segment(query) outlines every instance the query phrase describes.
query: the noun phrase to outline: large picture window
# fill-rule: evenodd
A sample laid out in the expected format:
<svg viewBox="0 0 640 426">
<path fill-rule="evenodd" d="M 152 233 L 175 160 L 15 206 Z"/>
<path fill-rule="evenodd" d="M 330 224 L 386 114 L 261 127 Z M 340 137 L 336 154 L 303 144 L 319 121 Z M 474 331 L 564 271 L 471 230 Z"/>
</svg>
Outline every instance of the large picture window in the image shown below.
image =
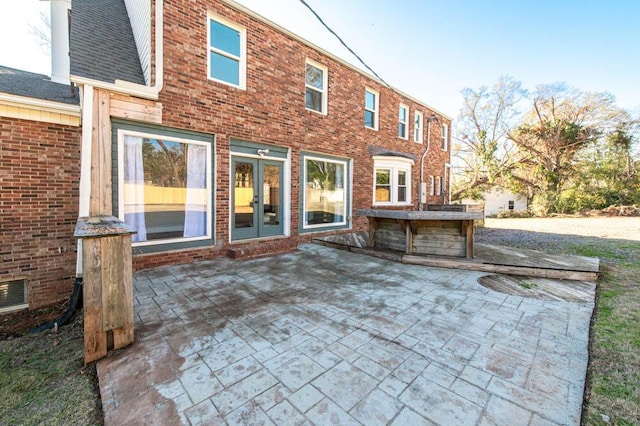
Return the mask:
<svg viewBox="0 0 640 426">
<path fill-rule="evenodd" d="M 120 129 L 118 133 L 118 208 L 120 219 L 135 229 L 137 233 L 131 237 L 135 246 L 203 240 L 212 238 L 212 189 L 211 185 L 212 163 L 211 143 Z"/>
<path fill-rule="evenodd" d="M 209 57 L 208 68 L 209 78 L 237 87 L 245 88 L 245 33 L 245 29 L 223 19 L 210 17 L 209 20 L 209 46 L 208 51 Z"/>
<path fill-rule="evenodd" d="M 411 168 L 414 162 L 408 158 L 398 157 L 374 157 L 374 205 L 407 205 L 411 204 Z"/>
<path fill-rule="evenodd" d="M 348 182 L 348 164 L 346 160 L 305 155 L 303 161 L 303 229 L 313 229 L 329 227 L 344 227 L 348 226 L 347 218 L 349 194 L 350 190 Z"/>
</svg>

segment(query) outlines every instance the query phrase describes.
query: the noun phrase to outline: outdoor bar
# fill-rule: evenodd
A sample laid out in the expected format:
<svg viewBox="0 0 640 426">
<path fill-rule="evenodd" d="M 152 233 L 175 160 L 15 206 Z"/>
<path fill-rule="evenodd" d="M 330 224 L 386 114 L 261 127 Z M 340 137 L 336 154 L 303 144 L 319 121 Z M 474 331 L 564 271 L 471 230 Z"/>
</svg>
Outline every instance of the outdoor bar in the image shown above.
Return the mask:
<svg viewBox="0 0 640 426">
<path fill-rule="evenodd" d="M 466 211 L 463 205 L 461 211 L 441 210 L 413 211 L 366 209 L 357 209 L 356 214 L 360 216 L 366 216 L 369 222 L 369 247 L 399 251 L 409 254 L 460 257 L 473 259 L 474 229 L 474 220 L 482 220 L 484 215 L 482 211 Z"/>
</svg>

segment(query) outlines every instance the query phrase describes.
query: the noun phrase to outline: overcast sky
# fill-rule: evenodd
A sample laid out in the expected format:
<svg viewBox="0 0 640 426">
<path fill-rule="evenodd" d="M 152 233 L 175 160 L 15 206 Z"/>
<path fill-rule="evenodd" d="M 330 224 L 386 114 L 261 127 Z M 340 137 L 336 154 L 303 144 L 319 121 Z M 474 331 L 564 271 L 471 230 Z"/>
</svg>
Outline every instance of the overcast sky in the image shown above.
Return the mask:
<svg viewBox="0 0 640 426">
<path fill-rule="evenodd" d="M 616 96 L 619 106 L 630 109 L 640 108 L 640 0 L 389 0 L 306 0 L 333 30 L 386 81 L 400 90 L 455 118 L 461 104 L 460 91 L 466 87 L 476 88 L 495 83 L 500 75 L 509 75 L 521 81 L 530 89 L 541 83 L 565 82 L 569 85 L 585 91 L 607 91 Z M 50 62 L 28 26 L 39 24 L 40 12 L 48 13 L 49 2 L 38 0 L 0 0 L 0 64 L 46 74 L 50 74 Z M 327 50 L 358 66 L 357 62 L 317 20 L 299 0 L 237 0 L 243 5 Z"/>
</svg>

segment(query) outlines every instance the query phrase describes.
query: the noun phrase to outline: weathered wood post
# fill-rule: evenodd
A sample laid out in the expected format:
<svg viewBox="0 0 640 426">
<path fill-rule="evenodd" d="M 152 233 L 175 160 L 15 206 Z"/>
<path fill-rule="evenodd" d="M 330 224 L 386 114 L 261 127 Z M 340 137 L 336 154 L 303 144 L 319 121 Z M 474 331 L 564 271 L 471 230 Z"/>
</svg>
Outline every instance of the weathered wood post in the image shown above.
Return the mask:
<svg viewBox="0 0 640 426">
<path fill-rule="evenodd" d="M 136 231 L 113 216 L 96 216 L 78 218 L 74 237 L 82 239 L 82 251 L 84 271 L 83 285 L 84 299 L 84 354 L 86 364 L 104 357 L 109 349 L 119 349 L 134 342 L 132 263 L 131 236 Z"/>
</svg>

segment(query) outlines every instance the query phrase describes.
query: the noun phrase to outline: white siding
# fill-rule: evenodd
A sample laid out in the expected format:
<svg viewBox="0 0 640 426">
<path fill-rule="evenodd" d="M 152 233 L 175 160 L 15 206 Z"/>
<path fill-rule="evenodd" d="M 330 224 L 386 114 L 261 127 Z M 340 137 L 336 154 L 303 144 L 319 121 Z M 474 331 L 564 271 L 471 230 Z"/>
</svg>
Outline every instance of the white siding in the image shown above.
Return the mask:
<svg viewBox="0 0 640 426">
<path fill-rule="evenodd" d="M 151 0 L 124 0 L 131 25 L 146 84 L 151 85 Z"/>
<path fill-rule="evenodd" d="M 527 201 L 525 196 L 518 194 L 514 194 L 507 190 L 498 187 L 494 187 L 489 191 L 484 194 L 485 198 L 484 203 L 484 210 L 485 216 L 490 216 L 495 215 L 503 211 L 509 210 L 509 201 L 514 201 L 514 210 L 527 210 Z M 461 200 L 461 204 L 478 204 L 482 202 L 468 198 Z"/>
</svg>

